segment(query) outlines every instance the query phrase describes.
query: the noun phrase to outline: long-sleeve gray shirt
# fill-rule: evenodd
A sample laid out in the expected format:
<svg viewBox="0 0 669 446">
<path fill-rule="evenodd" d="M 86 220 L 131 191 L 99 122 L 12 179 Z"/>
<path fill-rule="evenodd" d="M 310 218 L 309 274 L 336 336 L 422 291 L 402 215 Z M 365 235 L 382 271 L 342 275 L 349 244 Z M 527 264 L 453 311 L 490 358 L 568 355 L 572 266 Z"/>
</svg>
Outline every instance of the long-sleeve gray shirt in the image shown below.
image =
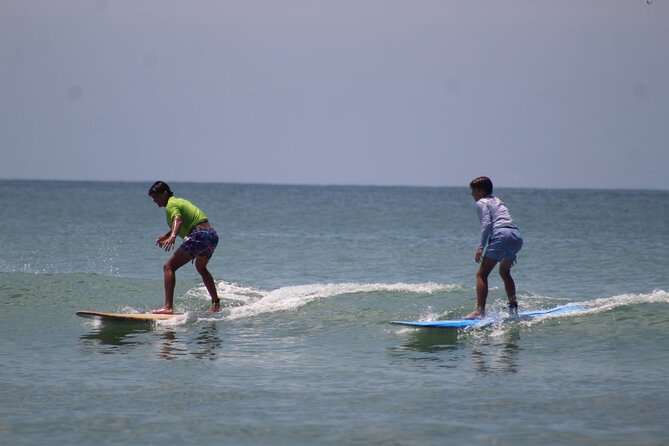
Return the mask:
<svg viewBox="0 0 669 446">
<path fill-rule="evenodd" d="M 477 209 L 477 214 L 481 223 L 481 227 L 479 247 L 484 248 L 487 244 L 489 239 L 495 230 L 501 228 L 507 228 L 518 229 L 510 214 L 509 210 L 501 200 L 496 197 L 490 195 L 480 199 L 476 203 Z"/>
</svg>

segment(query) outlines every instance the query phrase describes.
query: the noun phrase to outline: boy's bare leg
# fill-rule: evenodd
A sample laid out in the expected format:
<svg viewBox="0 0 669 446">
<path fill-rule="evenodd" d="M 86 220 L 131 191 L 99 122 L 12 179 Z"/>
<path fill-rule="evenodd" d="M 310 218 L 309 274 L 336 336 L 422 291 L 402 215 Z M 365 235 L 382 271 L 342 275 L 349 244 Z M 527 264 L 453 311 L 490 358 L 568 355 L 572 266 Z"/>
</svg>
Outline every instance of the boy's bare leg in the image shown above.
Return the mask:
<svg viewBox="0 0 669 446">
<path fill-rule="evenodd" d="M 476 310 L 464 317 L 464 319 L 477 319 L 485 317 L 485 310 L 488 292 L 488 276 L 497 263 L 497 260 L 489 257 L 483 257 L 479 268 L 476 274 L 476 291 L 477 299 Z"/>
<path fill-rule="evenodd" d="M 207 266 L 209 259 L 203 256 L 198 256 L 196 259 L 196 268 L 198 272 L 201 276 L 206 287 L 211 297 L 212 305 L 209 311 L 214 312 L 220 311 L 220 299 L 218 298 L 216 286 L 214 279 L 210 272 L 208 271 Z"/>
<path fill-rule="evenodd" d="M 517 314 L 516 308 L 517 309 L 516 291 L 516 287 L 515 282 L 511 274 L 511 269 L 513 265 L 513 261 L 507 259 L 503 259 L 500 263 L 499 273 L 503 281 L 509 304 L 509 309 Z"/>
<path fill-rule="evenodd" d="M 176 283 L 176 271 L 191 260 L 190 256 L 184 249 L 177 249 L 164 266 L 164 278 L 165 300 L 165 305 L 162 310 L 156 310 L 158 311 L 164 310 L 168 312 L 173 311 L 174 292 Z"/>
</svg>

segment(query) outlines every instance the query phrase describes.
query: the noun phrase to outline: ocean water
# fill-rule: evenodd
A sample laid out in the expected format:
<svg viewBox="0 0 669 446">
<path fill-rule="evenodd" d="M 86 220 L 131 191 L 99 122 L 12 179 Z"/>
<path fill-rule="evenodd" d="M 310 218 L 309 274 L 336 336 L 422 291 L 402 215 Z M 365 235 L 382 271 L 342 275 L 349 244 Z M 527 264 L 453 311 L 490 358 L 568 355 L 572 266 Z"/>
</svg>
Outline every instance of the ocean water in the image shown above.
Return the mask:
<svg viewBox="0 0 669 446">
<path fill-rule="evenodd" d="M 76 444 L 81 445 L 173 444 L 290 445 L 446 445 L 669 445 L 669 276 L 669 191 L 617 191 L 500 189 L 496 193 L 508 204 L 526 240 L 515 273 L 521 310 L 543 309 L 569 303 L 586 304 L 588 311 L 526 322 L 499 324 L 484 330 L 422 330 L 390 325 L 389 320 L 426 320 L 460 317 L 474 308 L 474 252 L 478 234 L 478 220 L 468 188 L 332 187 L 173 183 L 175 194 L 192 200 L 206 212 L 222 238 L 210 266 L 225 306 L 220 314 L 207 314 L 209 297 L 192 265 L 179 269 L 175 305 L 185 316 L 154 324 L 105 324 L 77 317 L 75 311 L 145 312 L 163 305 L 162 265 L 168 256 L 153 243 L 167 229 L 163 212 L 145 194 L 150 184 L 129 183 L 0 181 L 0 443 L 8 445 Z M 502 283 L 495 271 L 490 279 L 489 312 L 502 312 L 505 300 Z"/>
</svg>

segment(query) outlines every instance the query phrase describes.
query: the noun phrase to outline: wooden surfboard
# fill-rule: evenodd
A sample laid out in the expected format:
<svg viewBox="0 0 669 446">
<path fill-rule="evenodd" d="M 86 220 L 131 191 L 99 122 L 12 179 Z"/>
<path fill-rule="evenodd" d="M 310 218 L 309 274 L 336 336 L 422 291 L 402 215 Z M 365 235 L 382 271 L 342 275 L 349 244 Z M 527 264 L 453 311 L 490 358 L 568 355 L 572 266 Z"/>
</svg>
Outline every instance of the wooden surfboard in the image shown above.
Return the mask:
<svg viewBox="0 0 669 446">
<path fill-rule="evenodd" d="M 89 311 L 77 311 L 76 314 L 81 317 L 97 319 L 105 321 L 124 321 L 147 322 L 159 320 L 165 320 L 173 318 L 177 316 L 180 316 L 184 313 L 168 314 L 163 314 L 141 313 L 136 314 L 124 313 L 112 313 Z"/>
</svg>

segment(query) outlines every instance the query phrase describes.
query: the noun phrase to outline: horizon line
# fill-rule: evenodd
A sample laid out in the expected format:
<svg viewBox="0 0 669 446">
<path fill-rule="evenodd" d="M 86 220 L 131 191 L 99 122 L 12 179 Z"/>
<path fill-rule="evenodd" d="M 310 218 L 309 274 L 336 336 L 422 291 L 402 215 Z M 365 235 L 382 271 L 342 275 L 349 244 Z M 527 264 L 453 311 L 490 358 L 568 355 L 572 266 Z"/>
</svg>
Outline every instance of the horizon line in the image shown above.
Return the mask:
<svg viewBox="0 0 669 446">
<path fill-rule="evenodd" d="M 372 188 L 417 188 L 430 189 L 453 188 L 469 188 L 468 183 L 464 185 L 447 185 L 391 184 L 379 184 L 371 183 L 365 184 L 357 183 L 293 183 L 289 182 L 283 183 L 273 182 L 233 181 L 178 180 L 169 180 L 170 184 L 214 184 L 281 187 L 349 187 Z M 610 187 L 602 186 L 598 187 L 574 186 L 508 186 L 503 184 L 495 184 L 495 189 L 519 189 L 542 190 L 581 190 L 604 191 L 652 191 L 669 192 L 669 189 L 665 189 L 641 187 Z M 37 178 L 0 178 L 0 182 L 51 182 L 74 183 L 152 183 L 157 180 L 113 180 L 79 179 Z"/>
</svg>

